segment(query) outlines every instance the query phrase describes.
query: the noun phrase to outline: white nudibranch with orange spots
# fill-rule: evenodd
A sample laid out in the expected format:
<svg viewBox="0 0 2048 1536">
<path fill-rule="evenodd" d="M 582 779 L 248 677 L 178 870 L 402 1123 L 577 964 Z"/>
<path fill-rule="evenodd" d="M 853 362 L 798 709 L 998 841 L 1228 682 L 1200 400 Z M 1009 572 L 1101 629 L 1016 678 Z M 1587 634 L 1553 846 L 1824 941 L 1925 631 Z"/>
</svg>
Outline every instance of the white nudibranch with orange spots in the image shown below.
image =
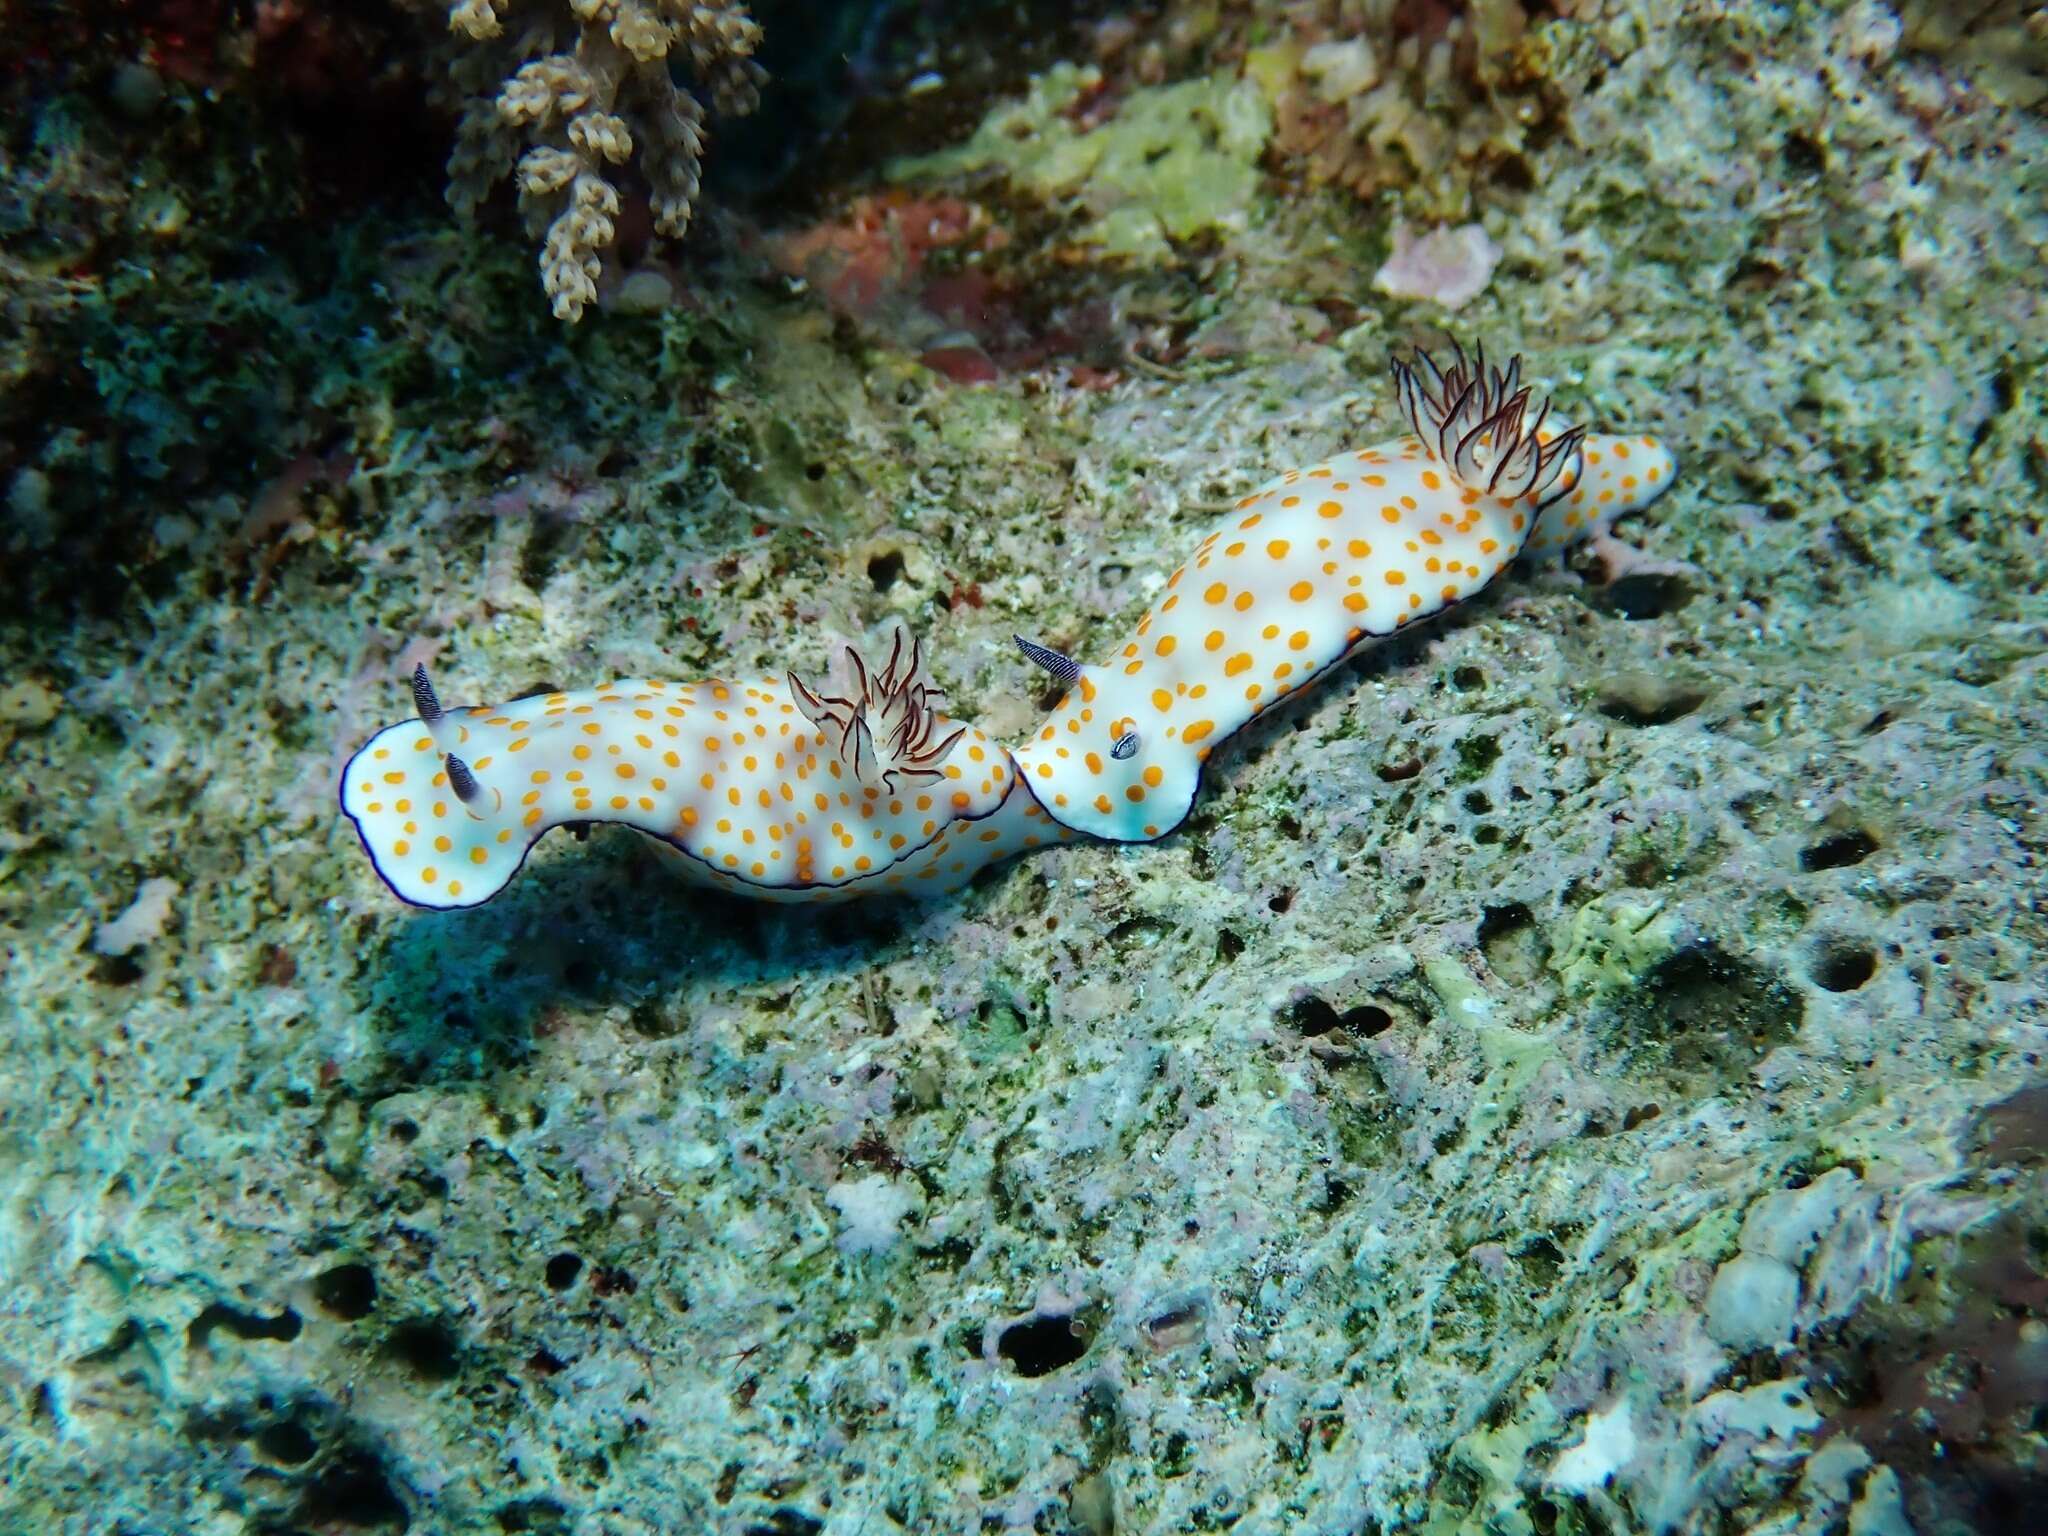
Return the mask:
<svg viewBox="0 0 2048 1536">
<path fill-rule="evenodd" d="M 1168 579 L 1164 595 L 1111 662 L 1085 667 L 1058 657 L 1069 691 L 1035 737 L 1015 753 L 1027 785 L 1061 825 L 1099 838 L 1140 842 L 1166 835 L 1186 817 L 1210 751 L 1252 719 L 1361 647 L 1477 595 L 1521 553 L 1557 550 L 1595 534 L 1664 491 L 1676 470 L 1672 454 L 1652 438 L 1595 435 L 1550 421 L 1548 402 L 1533 410 L 1517 358 L 1503 372 L 1457 349 L 1452 367 L 1441 369 L 1426 351 L 1393 367 L 1400 406 L 1413 435 L 1286 473 L 1241 500 Z"/>
<path fill-rule="evenodd" d="M 1654 438 L 1598 435 L 1553 423 L 1520 381 L 1519 359 L 1502 372 L 1459 352 L 1448 369 L 1422 353 L 1393 371 L 1411 436 L 1285 474 L 1242 500 L 1169 578 L 1164 595 L 1111 662 L 1087 666 L 1019 636 L 1020 649 L 1068 690 L 1038 732 L 1015 752 L 940 711 L 917 644 L 898 635 L 887 666 L 874 671 L 850 648 L 847 691 L 830 695 L 796 677 L 680 684 L 640 679 L 487 707 L 443 711 L 422 668 L 414 676 L 416 718 L 380 731 L 345 768 L 340 800 L 380 875 L 404 901 L 435 908 L 472 907 L 501 890 L 550 826 L 615 820 L 650 836 L 696 882 L 776 901 L 827 901 L 878 890 L 947 891 L 1014 852 L 1085 836 L 1124 842 L 1158 839 L 1185 820 L 1213 747 L 1356 650 L 1476 595 L 1522 553 L 1566 548 L 1652 500 L 1671 483 L 1675 460 Z"/>
<path fill-rule="evenodd" d="M 580 692 L 537 695 L 497 707 L 442 710 L 422 667 L 413 681 L 417 718 L 380 731 L 345 768 L 340 800 L 378 871 L 396 895 L 415 905 L 450 909 L 480 904 L 506 885 L 542 832 L 565 824 L 616 821 L 649 835 L 693 881 L 778 901 L 827 900 L 877 889 L 951 890 L 992 860 L 1067 836 L 1017 784 L 1010 752 L 976 729 L 940 713 L 917 646 L 899 633 L 888 666 L 875 673 L 850 649 L 851 683 L 845 694 L 827 694 L 796 678 L 685 683 L 635 678 Z"/>
</svg>

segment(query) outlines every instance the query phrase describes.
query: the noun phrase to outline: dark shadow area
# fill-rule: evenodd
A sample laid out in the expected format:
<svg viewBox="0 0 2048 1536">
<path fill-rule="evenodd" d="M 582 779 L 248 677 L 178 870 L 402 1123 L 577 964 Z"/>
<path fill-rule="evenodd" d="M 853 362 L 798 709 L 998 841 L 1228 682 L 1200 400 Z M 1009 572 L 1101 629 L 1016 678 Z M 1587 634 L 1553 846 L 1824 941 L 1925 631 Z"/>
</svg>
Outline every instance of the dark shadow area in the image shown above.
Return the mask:
<svg viewBox="0 0 2048 1536">
<path fill-rule="evenodd" d="M 704 989 L 739 988 L 762 991 L 852 976 L 888 960 L 913 934 L 930 940 L 932 915 L 978 899 L 971 890 L 922 902 L 877 894 L 834 905 L 779 904 L 691 887 L 625 829 L 600 826 L 582 846 L 556 832 L 507 890 L 481 907 L 459 912 L 410 911 L 392 927 L 357 985 L 354 1007 L 376 1023 L 386 1051 L 370 1078 L 352 1085 L 362 1097 L 471 1079 L 518 1065 L 560 1008 L 588 1013 L 627 1003 L 635 1030 L 650 1037 L 681 1035 L 690 1027 L 679 1000 Z"/>
</svg>

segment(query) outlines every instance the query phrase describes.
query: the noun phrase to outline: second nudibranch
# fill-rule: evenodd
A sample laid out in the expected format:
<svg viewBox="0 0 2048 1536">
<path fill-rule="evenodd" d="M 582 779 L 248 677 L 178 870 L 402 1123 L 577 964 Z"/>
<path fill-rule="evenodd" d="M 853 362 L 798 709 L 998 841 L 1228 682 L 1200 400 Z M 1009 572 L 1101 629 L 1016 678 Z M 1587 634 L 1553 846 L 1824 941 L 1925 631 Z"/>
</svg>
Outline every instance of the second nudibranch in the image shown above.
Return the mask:
<svg viewBox="0 0 2048 1536">
<path fill-rule="evenodd" d="M 1098 838 L 1140 842 L 1164 836 L 1186 819 L 1211 750 L 1251 720 L 1360 648 L 1475 596 L 1522 553 L 1554 552 L 1598 533 L 1663 492 L 1676 472 L 1672 454 L 1652 437 L 1591 434 L 1551 423 L 1545 406 L 1532 415 L 1517 359 L 1503 372 L 1458 353 L 1452 367 L 1440 370 L 1426 352 L 1394 370 L 1411 435 L 1282 475 L 1241 499 L 1168 578 L 1164 594 L 1110 661 L 1087 667 L 1024 641 L 1026 652 L 1070 685 L 1050 718 L 1015 755 L 1028 786 L 1058 823 Z"/>
</svg>

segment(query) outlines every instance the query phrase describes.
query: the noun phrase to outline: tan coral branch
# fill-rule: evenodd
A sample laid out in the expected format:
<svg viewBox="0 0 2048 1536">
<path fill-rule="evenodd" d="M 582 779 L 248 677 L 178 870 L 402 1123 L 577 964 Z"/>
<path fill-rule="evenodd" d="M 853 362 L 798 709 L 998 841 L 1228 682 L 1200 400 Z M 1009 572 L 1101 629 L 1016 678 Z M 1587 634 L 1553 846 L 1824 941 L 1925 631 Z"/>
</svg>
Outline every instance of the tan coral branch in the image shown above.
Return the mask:
<svg viewBox="0 0 2048 1536">
<path fill-rule="evenodd" d="M 574 323 L 595 298 L 606 252 L 615 238 L 620 205 L 615 169 L 636 162 L 649 183 L 656 231 L 671 238 L 685 233 L 699 189 L 705 141 L 703 105 L 670 76 L 671 59 L 684 55 L 699 86 L 720 113 L 739 116 L 755 109 L 765 74 L 752 58 L 762 34 L 741 3 L 700 4 L 689 0 L 455 0 L 445 5 L 449 29 L 465 49 L 451 73 L 466 95 L 449 166 L 449 202 L 463 215 L 472 216 L 498 181 L 514 175 L 521 209 L 540 242 L 542 285 L 557 316 Z"/>
</svg>

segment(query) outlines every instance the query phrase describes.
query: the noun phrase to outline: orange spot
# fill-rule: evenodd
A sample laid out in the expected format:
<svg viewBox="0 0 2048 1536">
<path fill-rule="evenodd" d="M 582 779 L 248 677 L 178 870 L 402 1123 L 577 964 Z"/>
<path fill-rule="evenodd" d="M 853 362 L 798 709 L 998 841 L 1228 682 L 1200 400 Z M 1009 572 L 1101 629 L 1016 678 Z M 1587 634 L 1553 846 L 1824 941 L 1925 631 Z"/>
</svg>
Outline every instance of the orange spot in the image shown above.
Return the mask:
<svg viewBox="0 0 2048 1536">
<path fill-rule="evenodd" d="M 1385 576 L 1386 583 L 1391 586 L 1399 586 L 1405 584 L 1406 578 L 1405 573 L 1399 570 L 1389 570 Z"/>
<path fill-rule="evenodd" d="M 1227 585 L 1221 582 L 1215 582 L 1204 590 L 1204 600 L 1212 604 L 1220 604 L 1228 598 L 1229 592 Z"/>
<path fill-rule="evenodd" d="M 1225 633 L 1219 629 L 1210 631 L 1204 642 L 1205 649 L 1212 652 L 1220 648 L 1225 643 Z"/>
<path fill-rule="evenodd" d="M 1171 635 L 1162 637 L 1155 645 L 1155 653 L 1162 658 L 1171 655 L 1175 648 L 1177 642 L 1175 637 Z"/>
<path fill-rule="evenodd" d="M 1306 648 L 1310 642 L 1310 635 L 1305 631 L 1297 631 L 1290 638 L 1288 643 L 1291 650 L 1300 651 Z"/>
<path fill-rule="evenodd" d="M 1224 669 L 1226 676 L 1235 676 L 1247 670 L 1254 664 L 1252 656 L 1248 653 L 1238 653 L 1227 661 Z"/>
<path fill-rule="evenodd" d="M 1326 519 L 1336 519 L 1342 515 L 1343 509 L 1341 503 L 1333 500 L 1326 500 L 1319 505 L 1317 514 Z"/>
<path fill-rule="evenodd" d="M 1439 476 L 1433 471 L 1423 471 L 1421 478 L 1424 485 L 1431 490 L 1438 490 L 1442 488 L 1442 482 Z"/>
<path fill-rule="evenodd" d="M 1381 515 L 1388 524 L 1397 524 L 1401 519 L 1401 510 L 1390 504 L 1383 506 Z"/>
<path fill-rule="evenodd" d="M 1313 585 L 1305 580 L 1296 583 L 1290 588 L 1289 597 L 1297 603 L 1306 602 L 1313 594 Z"/>
<path fill-rule="evenodd" d="M 1247 612 L 1254 606 L 1254 594 L 1248 590 L 1238 594 L 1233 604 L 1237 612 Z"/>
<path fill-rule="evenodd" d="M 1188 725 L 1181 733 L 1182 742 L 1191 743 L 1201 741 L 1210 735 L 1214 728 L 1213 721 L 1201 720 Z"/>
<path fill-rule="evenodd" d="M 1285 558 L 1290 548 L 1289 542 L 1285 540 L 1272 540 L 1267 546 L 1267 553 L 1275 560 L 1280 560 Z"/>
<path fill-rule="evenodd" d="M 1345 607 L 1352 612 L 1359 612 L 1365 610 L 1368 601 L 1361 595 L 1355 592 L 1346 595 L 1344 602 Z"/>
</svg>

